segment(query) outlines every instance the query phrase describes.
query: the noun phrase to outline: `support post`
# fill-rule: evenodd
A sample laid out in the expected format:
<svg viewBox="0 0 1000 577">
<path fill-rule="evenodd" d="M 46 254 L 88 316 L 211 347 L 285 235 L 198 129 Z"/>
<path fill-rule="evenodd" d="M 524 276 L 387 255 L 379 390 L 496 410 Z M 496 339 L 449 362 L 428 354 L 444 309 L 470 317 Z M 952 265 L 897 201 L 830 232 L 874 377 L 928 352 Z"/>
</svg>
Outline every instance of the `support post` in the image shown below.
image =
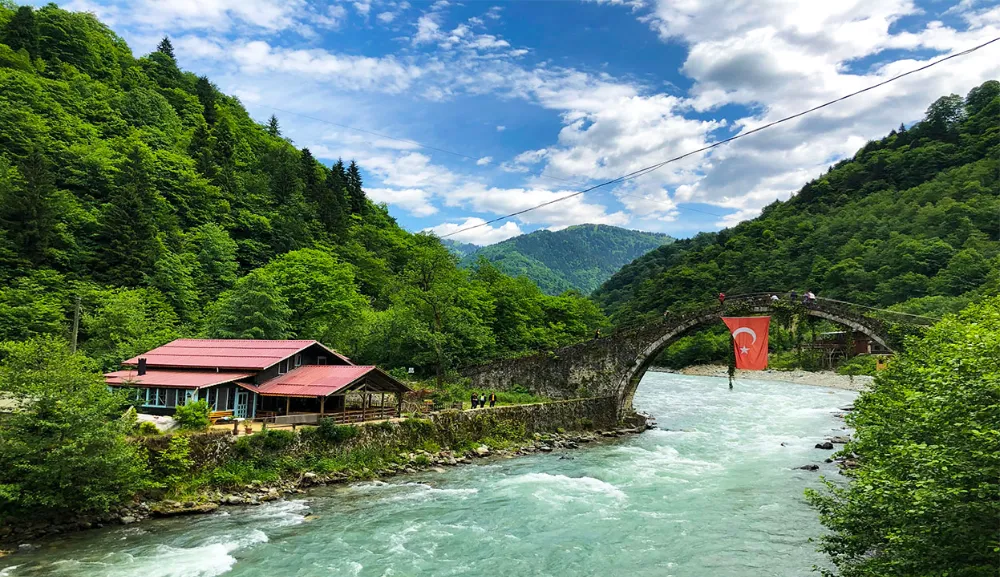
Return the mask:
<svg viewBox="0 0 1000 577">
<path fill-rule="evenodd" d="M 366 414 L 367 396 L 366 392 L 367 385 L 363 385 L 361 395 L 362 412 L 361 419 L 363 423 L 366 419 Z"/>
<path fill-rule="evenodd" d="M 290 397 L 286 397 L 286 410 L 285 415 L 289 415 L 290 413 Z"/>
<path fill-rule="evenodd" d="M 324 414 L 325 410 L 325 401 L 326 397 L 324 396 L 320 398 L 320 414 L 321 418 Z"/>
<path fill-rule="evenodd" d="M 385 418 L 386 414 L 385 413 L 385 392 L 381 393 L 380 408 L 380 418 Z"/>
</svg>

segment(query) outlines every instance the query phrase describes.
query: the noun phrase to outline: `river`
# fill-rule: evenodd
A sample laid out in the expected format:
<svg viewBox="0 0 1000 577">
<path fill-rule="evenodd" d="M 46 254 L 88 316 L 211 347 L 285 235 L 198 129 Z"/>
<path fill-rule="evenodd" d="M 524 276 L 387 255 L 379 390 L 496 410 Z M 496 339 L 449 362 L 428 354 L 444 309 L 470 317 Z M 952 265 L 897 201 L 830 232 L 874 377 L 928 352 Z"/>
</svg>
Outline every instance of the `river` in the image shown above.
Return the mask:
<svg viewBox="0 0 1000 577">
<path fill-rule="evenodd" d="M 807 539 L 822 533 L 814 512 L 803 502 L 803 489 L 819 486 L 819 474 L 838 477 L 834 466 L 822 462 L 831 452 L 812 448 L 827 435 L 844 433 L 834 411 L 854 400 L 854 392 L 775 382 L 740 380 L 731 392 L 724 379 L 648 372 L 634 399 L 637 407 L 657 417 L 660 429 L 575 451 L 555 452 L 396 478 L 389 481 L 316 489 L 300 500 L 276 502 L 257 507 L 231 508 L 206 516 L 162 520 L 79 533 L 43 544 L 39 549 L 0 560 L 0 576 L 149 577 L 261 577 L 462 575 L 467 576 L 658 576 L 694 577 L 801 576 L 825 560 Z M 821 465 L 819 473 L 792 469 L 811 462 Z"/>
</svg>

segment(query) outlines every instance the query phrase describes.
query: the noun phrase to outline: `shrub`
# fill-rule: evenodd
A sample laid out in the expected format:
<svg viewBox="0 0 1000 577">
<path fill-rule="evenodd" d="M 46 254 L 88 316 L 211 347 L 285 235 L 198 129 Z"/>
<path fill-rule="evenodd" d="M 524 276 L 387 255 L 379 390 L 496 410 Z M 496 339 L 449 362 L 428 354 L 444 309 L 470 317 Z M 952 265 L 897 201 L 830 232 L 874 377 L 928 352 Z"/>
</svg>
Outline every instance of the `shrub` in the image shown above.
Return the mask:
<svg viewBox="0 0 1000 577">
<path fill-rule="evenodd" d="M 174 416 L 175 419 L 182 430 L 195 431 L 203 431 L 207 429 L 211 422 L 209 417 L 210 409 L 206 400 L 198 400 L 177 407 Z"/>
<path fill-rule="evenodd" d="M 137 432 L 139 435 L 148 436 L 155 436 L 160 434 L 159 430 L 154 423 L 147 421 L 138 423 Z"/>
<path fill-rule="evenodd" d="M 875 375 L 876 371 L 877 360 L 875 356 L 869 355 L 858 355 L 841 363 L 837 368 L 837 373 L 843 375 Z"/>
<path fill-rule="evenodd" d="M 355 437 L 359 434 L 359 430 L 357 426 L 353 425 L 338 425 L 332 418 L 325 418 L 320 420 L 314 434 L 318 437 L 330 443 L 341 443 Z"/>
</svg>

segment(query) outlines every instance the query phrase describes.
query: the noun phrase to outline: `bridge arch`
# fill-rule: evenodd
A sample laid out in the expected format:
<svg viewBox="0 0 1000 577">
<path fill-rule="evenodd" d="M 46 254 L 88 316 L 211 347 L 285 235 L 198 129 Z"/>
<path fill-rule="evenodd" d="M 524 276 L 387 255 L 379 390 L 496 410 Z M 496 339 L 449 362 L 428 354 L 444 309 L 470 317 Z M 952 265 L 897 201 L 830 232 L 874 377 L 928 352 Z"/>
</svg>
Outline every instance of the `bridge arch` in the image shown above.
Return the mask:
<svg viewBox="0 0 1000 577">
<path fill-rule="evenodd" d="M 689 332 L 699 327 L 720 321 L 723 316 L 743 316 L 747 314 L 766 314 L 774 312 L 774 308 L 769 301 L 759 300 L 750 304 L 749 309 L 741 310 L 738 315 L 721 310 L 716 310 L 687 318 L 680 322 L 664 324 L 664 332 L 646 345 L 637 356 L 631 365 L 627 367 L 620 384 L 619 394 L 621 414 L 631 412 L 634 395 L 644 375 L 663 351 L 675 341 Z M 892 351 L 883 333 L 881 322 L 836 310 L 829 310 L 820 301 L 801 310 L 810 316 L 827 320 L 864 334 L 888 350 Z"/>
</svg>

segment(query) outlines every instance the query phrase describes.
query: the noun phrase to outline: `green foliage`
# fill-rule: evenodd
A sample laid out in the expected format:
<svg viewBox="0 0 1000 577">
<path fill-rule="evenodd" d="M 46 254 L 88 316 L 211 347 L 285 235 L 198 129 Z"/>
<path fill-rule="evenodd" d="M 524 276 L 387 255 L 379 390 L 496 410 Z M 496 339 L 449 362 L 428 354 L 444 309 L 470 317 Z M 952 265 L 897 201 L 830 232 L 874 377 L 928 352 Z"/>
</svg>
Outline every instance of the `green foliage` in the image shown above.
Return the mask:
<svg viewBox="0 0 1000 577">
<path fill-rule="evenodd" d="M 157 436 L 161 434 L 161 433 L 154 423 L 148 421 L 144 421 L 139 423 L 137 429 L 137 434 L 144 436 Z"/>
<path fill-rule="evenodd" d="M 472 266 L 483 257 L 505 273 L 516 277 L 525 276 L 538 285 L 546 294 L 557 295 L 573 289 L 587 295 L 597 288 L 624 265 L 653 249 L 673 241 L 670 237 L 660 234 L 630 230 L 612 226 L 591 224 L 572 226 L 556 232 L 540 230 L 485 247 L 479 248 L 453 243 L 449 245 L 461 255 L 465 266 Z"/>
<path fill-rule="evenodd" d="M 681 312 L 710 303 L 720 291 L 729 294 L 810 289 L 822 296 L 874 306 L 894 305 L 913 299 L 936 297 L 974 299 L 988 294 L 998 265 L 997 216 L 1000 210 L 1000 102 L 997 81 L 990 81 L 971 91 L 965 100 L 951 95 L 930 105 L 925 120 L 911 128 L 868 143 L 851 158 L 838 163 L 823 176 L 805 185 L 795 197 L 766 207 L 760 217 L 716 233 L 707 233 L 660 247 L 623 268 L 594 293 L 594 297 L 617 322 L 660 315 L 665 311 Z"/>
<path fill-rule="evenodd" d="M 871 355 L 857 355 L 841 363 L 837 368 L 837 374 L 856 376 L 854 375 L 867 375 L 871 376 L 876 374 L 877 358 Z"/>
<path fill-rule="evenodd" d="M 291 322 L 292 311 L 288 306 L 286 298 L 279 292 L 274 282 L 263 273 L 256 271 L 238 280 L 233 289 L 225 292 L 209 308 L 206 315 L 206 335 L 216 338 L 258 339 L 284 339 L 293 336 Z"/>
<path fill-rule="evenodd" d="M 344 442 L 357 436 L 359 432 L 358 427 L 354 425 L 338 425 L 333 418 L 325 418 L 320 420 L 315 432 L 316 436 L 330 443 L 336 444 Z"/>
<path fill-rule="evenodd" d="M 135 428 L 134 412 L 122 417 L 126 404 L 123 395 L 109 392 L 101 376 L 82 355 L 70 354 L 64 342 L 54 339 L 37 339 L 18 343 L 0 343 L 0 395 L 14 402 L 16 407 L 0 420 L 0 518 L 31 516 L 35 518 L 67 513 L 104 512 L 148 486 L 144 454 L 126 438 Z"/>
<path fill-rule="evenodd" d="M 842 577 L 939 575 L 979 577 L 996 574 L 1000 510 L 1000 393 L 1000 298 L 993 297 L 956 315 L 948 316 L 921 338 L 909 341 L 904 353 L 896 356 L 885 370 L 878 373 L 873 389 L 860 395 L 848 422 L 856 428 L 854 438 L 842 452 L 860 454 L 859 468 L 844 471 L 853 480 L 846 489 L 828 483 L 826 491 L 808 493 L 830 534 L 822 539 L 822 549 L 831 556 Z"/>
<path fill-rule="evenodd" d="M 203 431 L 209 428 L 211 422 L 209 416 L 210 412 L 210 408 L 206 400 L 202 400 L 192 401 L 177 407 L 173 416 L 182 430 L 193 431 Z"/>
<path fill-rule="evenodd" d="M 153 477 L 162 487 L 175 487 L 188 477 L 194 464 L 190 454 L 190 441 L 188 437 L 181 435 L 175 435 L 170 438 L 168 446 L 153 458 L 151 465 Z"/>
</svg>

